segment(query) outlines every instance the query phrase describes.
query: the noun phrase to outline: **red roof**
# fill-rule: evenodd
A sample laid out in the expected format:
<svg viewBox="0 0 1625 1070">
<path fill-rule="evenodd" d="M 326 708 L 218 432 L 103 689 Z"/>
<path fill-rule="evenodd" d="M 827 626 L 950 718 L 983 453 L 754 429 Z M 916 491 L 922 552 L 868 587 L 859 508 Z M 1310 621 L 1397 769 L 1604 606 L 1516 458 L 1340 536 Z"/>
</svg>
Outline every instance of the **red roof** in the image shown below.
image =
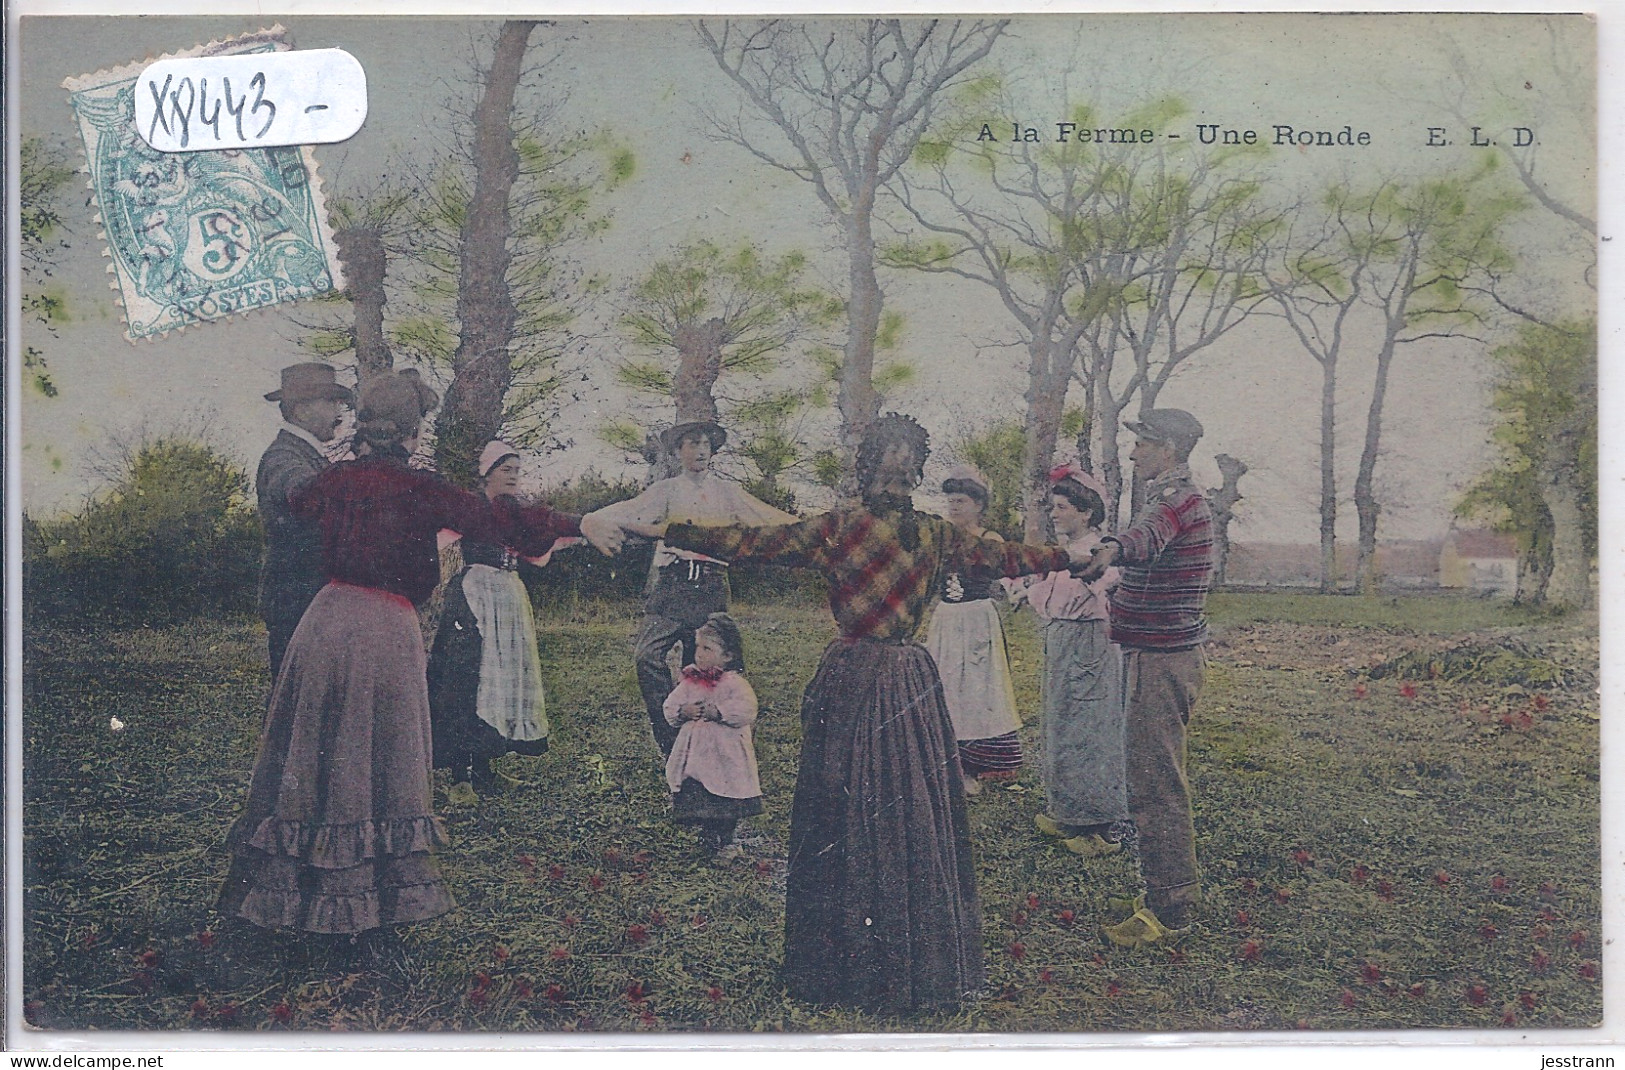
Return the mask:
<svg viewBox="0 0 1625 1070">
<path fill-rule="evenodd" d="M 1512 535 L 1480 529 L 1452 531 L 1447 538 L 1458 556 L 1467 559 L 1515 559 L 1517 555 L 1515 539 Z"/>
</svg>

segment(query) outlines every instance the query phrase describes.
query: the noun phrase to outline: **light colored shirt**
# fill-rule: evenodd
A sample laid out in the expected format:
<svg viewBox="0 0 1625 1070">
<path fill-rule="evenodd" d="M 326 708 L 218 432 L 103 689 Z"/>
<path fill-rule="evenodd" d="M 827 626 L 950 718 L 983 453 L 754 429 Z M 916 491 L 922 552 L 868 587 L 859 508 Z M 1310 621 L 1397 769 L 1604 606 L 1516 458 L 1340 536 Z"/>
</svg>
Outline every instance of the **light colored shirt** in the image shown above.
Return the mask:
<svg viewBox="0 0 1625 1070">
<path fill-rule="evenodd" d="M 289 422 L 284 421 L 281 425 L 281 429 L 307 442 L 325 456 L 328 456 L 328 447 L 331 443 L 326 443 L 320 440 L 308 430 Z"/>
<path fill-rule="evenodd" d="M 1109 567 L 1099 579 L 1086 584 L 1066 570 L 1051 572 L 1041 577 L 1024 577 L 1016 582 L 1023 585 L 1012 591 L 1012 598 L 1018 601 L 1024 597 L 1042 620 L 1109 620 L 1108 591 L 1119 582 L 1120 574 L 1117 568 Z M 1102 540 L 1098 532 L 1089 532 L 1067 545 L 1067 550 L 1080 559 L 1094 549 Z"/>
<path fill-rule="evenodd" d="M 682 706 L 695 702 L 716 705 L 721 721 L 700 720 L 683 722 L 667 764 L 667 782 L 671 791 L 678 792 L 684 779 L 692 777 L 714 795 L 740 800 L 761 796 L 758 767 L 754 752 L 751 726 L 757 718 L 758 704 L 753 689 L 741 674 L 729 670 L 713 683 L 684 676 L 664 702 L 663 711 L 667 721 L 676 727 Z"/>
<path fill-rule="evenodd" d="M 618 524 L 635 523 L 649 524 L 686 523 L 707 527 L 731 525 L 768 526 L 795 523 L 798 518 L 760 501 L 737 484 L 708 471 L 697 474 L 686 472 L 653 483 L 636 497 L 605 506 L 597 514 Z M 671 547 L 661 540 L 656 547 L 653 563 L 658 569 L 679 560 L 717 561 L 703 554 Z"/>
</svg>

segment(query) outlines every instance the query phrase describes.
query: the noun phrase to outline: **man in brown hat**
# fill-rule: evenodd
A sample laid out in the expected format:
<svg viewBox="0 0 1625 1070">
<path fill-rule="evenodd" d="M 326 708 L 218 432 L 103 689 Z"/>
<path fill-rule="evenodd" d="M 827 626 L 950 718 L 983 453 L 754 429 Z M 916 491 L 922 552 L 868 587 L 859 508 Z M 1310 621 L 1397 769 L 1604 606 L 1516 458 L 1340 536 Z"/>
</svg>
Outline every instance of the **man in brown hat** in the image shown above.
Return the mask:
<svg viewBox="0 0 1625 1070">
<path fill-rule="evenodd" d="M 713 613 L 728 611 L 727 564 L 705 555 L 673 548 L 660 541 L 655 550 L 656 579 L 634 647 L 638 681 L 654 737 L 663 754 L 669 755 L 678 733 L 665 719 L 662 705 L 674 686 L 666 660 L 673 646 L 682 643 L 684 665 L 693 662 L 695 631 Z M 726 431 L 713 421 L 682 422 L 661 435 L 662 448 L 678 457 L 681 469 L 677 475 L 656 481 L 635 498 L 612 504 L 591 515 L 594 522 L 648 525 L 683 522 L 707 526 L 736 524 L 767 525 L 794 522 L 797 518 L 760 501 L 736 484 L 709 471 L 712 457 L 726 440 Z"/>
<path fill-rule="evenodd" d="M 331 442 L 339 425 L 342 407 L 353 404 L 353 391 L 337 383 L 334 367 L 311 361 L 283 368 L 280 389 L 265 395 L 266 400 L 279 403 L 284 425 L 260 460 L 256 476 L 256 492 L 266 541 L 259 586 L 259 609 L 267 627 L 271 674 L 274 685 L 286 647 L 306 608 L 326 581 L 322 568 L 320 538 L 316 525 L 295 518 L 289 506 L 290 494 L 315 479 L 330 463 L 323 451 L 324 444 Z"/>
<path fill-rule="evenodd" d="M 1123 947 L 1152 945 L 1177 940 L 1191 924 L 1200 892 L 1186 759 L 1186 730 L 1204 679 L 1205 601 L 1212 578 L 1213 517 L 1207 500 L 1193 482 L 1187 460 L 1204 431 L 1199 421 L 1183 409 L 1156 409 L 1123 426 L 1137 436 L 1131 455 L 1137 474 L 1146 480 L 1144 503 L 1128 527 L 1104 538 L 1079 578 L 1089 582 L 1114 563 L 1121 570 L 1121 583 L 1110 593 L 1111 639 L 1124 650 L 1127 712 L 1126 767 L 1129 811 L 1138 831 L 1145 896 L 1129 904 L 1132 916 L 1103 930 L 1110 941 Z"/>
</svg>

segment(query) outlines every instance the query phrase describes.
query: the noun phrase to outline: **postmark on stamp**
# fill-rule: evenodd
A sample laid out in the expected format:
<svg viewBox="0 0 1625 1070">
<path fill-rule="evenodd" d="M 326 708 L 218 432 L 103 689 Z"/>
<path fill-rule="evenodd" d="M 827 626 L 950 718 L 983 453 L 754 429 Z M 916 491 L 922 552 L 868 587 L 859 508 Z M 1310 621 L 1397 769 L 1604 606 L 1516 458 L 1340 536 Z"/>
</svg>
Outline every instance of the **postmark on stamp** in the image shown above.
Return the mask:
<svg viewBox="0 0 1625 1070">
<path fill-rule="evenodd" d="M 138 78 L 145 61 L 65 80 L 84 148 L 89 185 L 95 196 L 110 273 L 125 313 L 127 338 L 137 341 L 270 305 L 321 295 L 344 286 L 338 253 L 328 221 L 313 153 L 309 145 L 165 154 L 151 148 L 138 133 L 134 109 Z M 280 26 L 268 30 L 212 43 L 162 57 L 235 55 L 289 48 Z"/>
</svg>

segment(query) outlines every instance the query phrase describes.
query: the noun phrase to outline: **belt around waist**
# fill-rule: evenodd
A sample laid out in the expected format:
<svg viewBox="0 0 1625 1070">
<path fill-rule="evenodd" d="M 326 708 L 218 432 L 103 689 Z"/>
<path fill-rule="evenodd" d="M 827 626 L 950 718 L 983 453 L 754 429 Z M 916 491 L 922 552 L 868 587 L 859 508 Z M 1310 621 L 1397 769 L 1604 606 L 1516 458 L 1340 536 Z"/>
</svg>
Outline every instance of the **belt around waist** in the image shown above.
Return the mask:
<svg viewBox="0 0 1625 1070">
<path fill-rule="evenodd" d="M 727 566 L 719 562 L 680 559 L 669 564 L 660 567 L 659 571 L 662 577 L 695 580 L 711 575 L 720 575 L 726 572 Z"/>
</svg>

